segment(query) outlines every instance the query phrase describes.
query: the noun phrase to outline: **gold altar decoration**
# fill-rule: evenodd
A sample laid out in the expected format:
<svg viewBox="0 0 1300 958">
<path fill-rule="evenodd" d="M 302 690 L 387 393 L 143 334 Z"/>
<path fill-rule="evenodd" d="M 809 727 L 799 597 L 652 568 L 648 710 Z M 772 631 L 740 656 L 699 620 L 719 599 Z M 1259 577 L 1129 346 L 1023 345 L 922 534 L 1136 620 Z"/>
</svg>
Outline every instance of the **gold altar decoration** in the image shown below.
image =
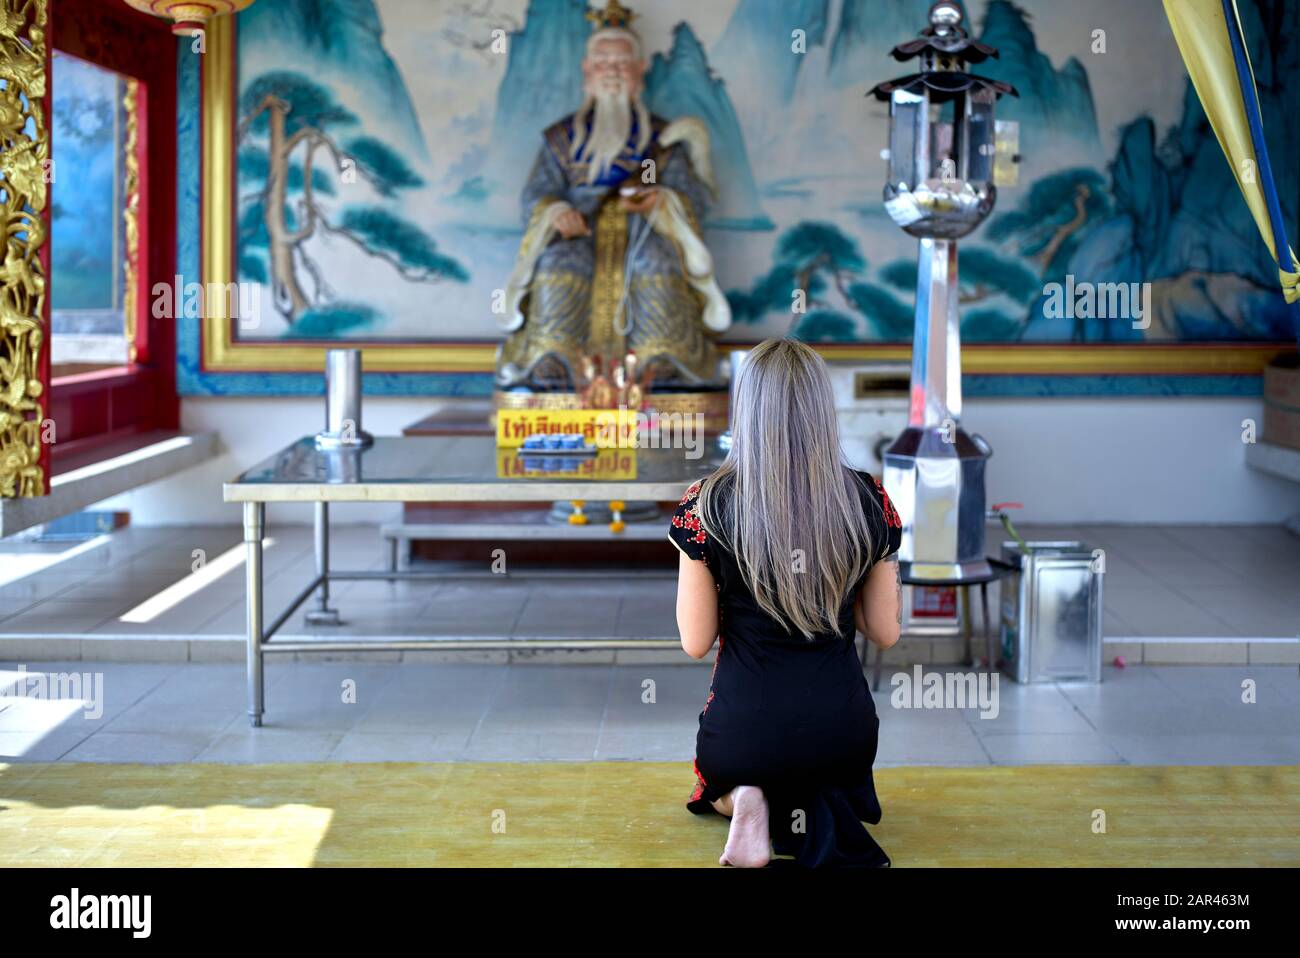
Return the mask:
<svg viewBox="0 0 1300 958">
<path fill-rule="evenodd" d="M 1260 375 L 1271 360 L 1288 350 L 1278 344 L 1220 344 L 1082 345 L 968 343 L 963 346 L 963 372 L 967 375 Z M 234 99 L 235 47 L 233 17 L 217 17 L 208 24 L 202 84 L 203 172 L 202 211 L 203 283 L 228 289 L 236 279 L 233 259 L 234 191 Z M 203 353 L 202 368 L 208 372 L 317 372 L 324 367 L 325 345 L 289 342 L 244 344 L 235 340 L 232 320 L 205 314 L 202 331 Z M 499 338 L 479 342 L 418 345 L 378 342 L 356 343 L 364 349 L 366 370 L 373 372 L 436 372 L 493 374 Z M 861 343 L 812 344 L 825 359 L 857 362 L 910 361 L 911 343 Z M 575 393 L 527 397 L 497 393 L 498 408 L 581 408 Z M 756 340 L 727 340 L 725 345 L 738 349 L 750 347 Z M 721 429 L 726 429 L 726 393 L 722 393 Z M 690 403 L 690 394 L 673 394 L 677 402 Z M 704 394 L 694 394 L 696 403 L 705 403 Z"/>
<path fill-rule="evenodd" d="M 123 301 L 125 337 L 127 342 L 128 362 L 137 362 L 139 247 L 139 213 L 140 203 L 138 106 L 139 102 L 139 81 L 129 77 L 126 81 L 124 105 L 126 131 L 124 149 L 124 229 L 125 247 Z"/>
<path fill-rule="evenodd" d="M 250 6 L 254 0 L 172 0 L 123 0 L 127 5 L 142 12 L 173 21 L 172 32 L 178 35 L 188 35 L 205 30 L 213 18 L 238 12 Z"/>
<path fill-rule="evenodd" d="M 4 258 L 0 270 L 0 497 L 32 497 L 46 494 L 46 478 L 41 463 L 41 434 L 45 412 L 41 370 L 46 318 L 46 278 L 40 255 L 47 239 L 46 211 L 48 196 L 47 174 L 50 146 L 44 103 L 47 90 L 47 0 L 0 0 L 0 106 L 0 188 L 4 225 Z"/>
</svg>

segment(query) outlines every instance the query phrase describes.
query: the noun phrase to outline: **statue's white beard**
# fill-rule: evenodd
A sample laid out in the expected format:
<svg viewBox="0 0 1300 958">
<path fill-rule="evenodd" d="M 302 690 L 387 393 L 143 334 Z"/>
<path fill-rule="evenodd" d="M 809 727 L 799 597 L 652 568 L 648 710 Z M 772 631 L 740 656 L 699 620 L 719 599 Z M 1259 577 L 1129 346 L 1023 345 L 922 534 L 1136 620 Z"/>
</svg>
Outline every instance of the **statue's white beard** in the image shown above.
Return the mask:
<svg viewBox="0 0 1300 958">
<path fill-rule="evenodd" d="M 577 159 L 585 148 L 590 152 L 587 183 L 593 183 L 606 174 L 627 143 L 634 113 L 638 124 L 637 152 L 643 151 L 651 134 L 649 113 L 638 94 L 634 99 L 623 92 L 602 92 L 589 95 L 574 118 L 575 136 L 570 158 Z M 586 122 L 590 115 L 592 119 L 590 136 L 584 136 Z"/>
</svg>

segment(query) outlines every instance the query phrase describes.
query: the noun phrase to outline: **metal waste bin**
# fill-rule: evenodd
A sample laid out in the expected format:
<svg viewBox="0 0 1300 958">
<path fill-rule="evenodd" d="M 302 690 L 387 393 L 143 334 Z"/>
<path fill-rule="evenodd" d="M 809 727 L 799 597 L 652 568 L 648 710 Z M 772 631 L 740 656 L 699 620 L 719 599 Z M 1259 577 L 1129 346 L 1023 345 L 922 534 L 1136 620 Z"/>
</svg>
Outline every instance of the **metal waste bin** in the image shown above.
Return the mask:
<svg viewBox="0 0 1300 958">
<path fill-rule="evenodd" d="M 1102 580 L 1105 563 L 1100 551 L 1081 541 L 1040 541 L 1024 543 L 1002 542 L 1001 559 L 1019 569 L 1018 574 L 1002 581 L 1001 592 L 1001 644 L 1005 670 L 1018 683 L 1065 681 L 1101 682 L 1102 656 Z"/>
</svg>

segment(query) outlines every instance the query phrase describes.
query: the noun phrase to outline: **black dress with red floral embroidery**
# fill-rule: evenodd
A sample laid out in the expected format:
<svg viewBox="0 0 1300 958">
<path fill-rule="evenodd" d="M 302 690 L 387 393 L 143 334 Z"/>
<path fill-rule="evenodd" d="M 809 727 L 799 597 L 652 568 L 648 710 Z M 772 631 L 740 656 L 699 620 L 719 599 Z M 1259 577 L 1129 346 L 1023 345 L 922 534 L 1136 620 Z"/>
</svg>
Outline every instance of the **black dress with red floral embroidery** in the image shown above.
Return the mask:
<svg viewBox="0 0 1300 958">
<path fill-rule="evenodd" d="M 861 823 L 878 824 L 882 815 L 872 776 L 879 721 L 854 644 L 853 602 L 867 573 L 845 595 L 839 616 L 839 631 L 807 639 L 791 632 L 761 609 L 745 583 L 732 552 L 706 532 L 699 514 L 699 482 L 689 488 L 672 517 L 669 538 L 687 557 L 707 563 L 719 594 L 719 642 L 709 694 L 701 712 L 694 767 L 697 782 L 686 806 L 696 814 L 715 814 L 711 803 L 740 784 L 760 785 L 768 799 L 773 850 L 803 866 L 885 867 L 891 862 Z M 854 473 L 870 531 L 872 563 L 893 558 L 901 543 L 902 521 L 880 482 L 867 472 Z"/>
</svg>

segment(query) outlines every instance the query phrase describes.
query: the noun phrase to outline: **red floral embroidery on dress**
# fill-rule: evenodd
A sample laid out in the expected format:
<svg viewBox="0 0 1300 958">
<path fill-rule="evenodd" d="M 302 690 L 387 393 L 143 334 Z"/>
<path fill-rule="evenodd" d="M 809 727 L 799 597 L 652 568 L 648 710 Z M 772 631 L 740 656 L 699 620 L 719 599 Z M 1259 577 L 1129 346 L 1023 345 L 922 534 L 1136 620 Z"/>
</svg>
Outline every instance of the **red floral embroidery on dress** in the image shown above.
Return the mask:
<svg viewBox="0 0 1300 958">
<path fill-rule="evenodd" d="M 698 497 L 701 483 L 697 481 L 689 487 L 679 504 L 680 514 L 675 514 L 672 518 L 672 525 L 677 528 L 683 528 L 695 534 L 688 537 L 687 541 L 702 544 L 706 543 L 707 539 L 698 510 L 698 505 L 693 505 L 682 511 L 680 507 Z"/>
<path fill-rule="evenodd" d="M 879 478 L 873 477 L 876 486 L 879 492 L 887 524 L 891 527 L 898 528 L 902 528 L 901 518 L 885 490 Z"/>
</svg>

